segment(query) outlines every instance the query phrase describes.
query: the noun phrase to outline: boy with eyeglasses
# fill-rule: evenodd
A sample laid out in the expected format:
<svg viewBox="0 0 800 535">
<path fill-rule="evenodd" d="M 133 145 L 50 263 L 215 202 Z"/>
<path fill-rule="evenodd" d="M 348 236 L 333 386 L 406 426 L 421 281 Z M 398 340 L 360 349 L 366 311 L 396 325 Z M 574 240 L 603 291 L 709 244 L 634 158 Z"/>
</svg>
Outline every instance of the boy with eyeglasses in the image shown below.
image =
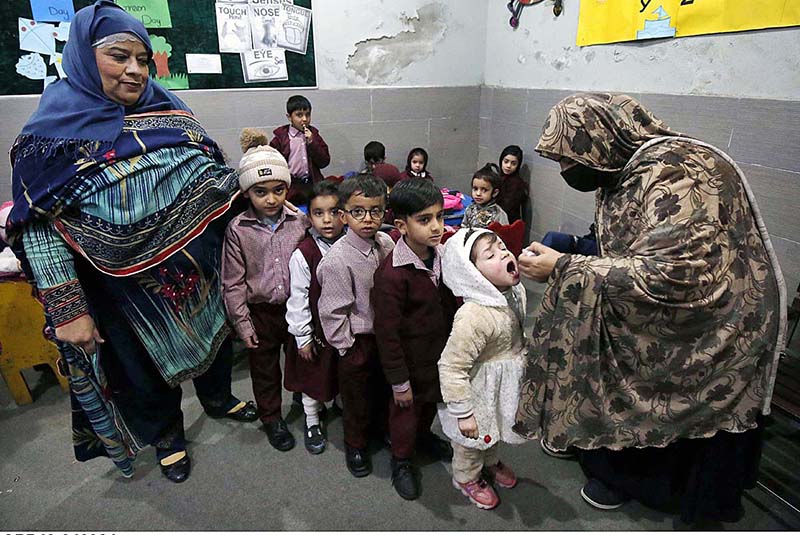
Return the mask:
<svg viewBox="0 0 800 535">
<path fill-rule="evenodd" d="M 343 421 L 347 468 L 356 477 L 364 477 L 372 471 L 366 449 L 370 424 L 381 426 L 380 418 L 384 413 L 388 402 L 389 390 L 381 368 L 373 327 L 374 313 L 370 300 L 374 272 L 393 249 L 394 243 L 388 235 L 378 231 L 385 213 L 387 190 L 384 182 L 371 175 L 360 175 L 342 182 L 338 190 L 340 216 L 348 228 L 345 236 L 334 244 L 320 262 L 316 273 L 321 289 L 318 305 L 320 320 L 325 337 L 340 355 L 338 369 L 339 389 L 343 405 Z"/>
</svg>

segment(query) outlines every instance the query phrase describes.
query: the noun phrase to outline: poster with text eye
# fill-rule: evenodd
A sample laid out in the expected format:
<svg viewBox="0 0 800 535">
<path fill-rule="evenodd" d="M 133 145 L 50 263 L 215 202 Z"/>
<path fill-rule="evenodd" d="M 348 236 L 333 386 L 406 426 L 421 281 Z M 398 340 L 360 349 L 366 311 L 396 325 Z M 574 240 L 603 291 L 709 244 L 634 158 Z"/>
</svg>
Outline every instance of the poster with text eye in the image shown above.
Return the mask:
<svg viewBox="0 0 800 535">
<path fill-rule="evenodd" d="M 153 59 L 149 65 L 150 79 L 171 90 L 189 89 L 263 88 L 314 88 L 317 83 L 311 0 L 137 0 L 119 0 L 118 4 L 146 25 L 153 48 Z M 75 12 L 94 3 L 94 0 L 0 0 L 0 70 L 4 74 L 0 95 L 41 94 L 46 86 L 69 76 L 62 64 L 62 56 Z M 261 59 L 255 50 L 275 50 Z M 218 27 L 218 21 L 229 22 L 223 32 Z M 224 13 L 218 17 L 218 4 L 225 4 Z M 220 36 L 225 38 L 226 46 L 220 47 Z M 291 16 L 287 19 L 286 8 L 292 8 Z M 250 54 L 243 62 L 242 54 Z"/>
<path fill-rule="evenodd" d="M 682 37 L 706 34 L 733 32 L 800 25 L 800 0 L 580 0 L 577 45 L 582 46 L 606 43 L 662 38 Z"/>
</svg>

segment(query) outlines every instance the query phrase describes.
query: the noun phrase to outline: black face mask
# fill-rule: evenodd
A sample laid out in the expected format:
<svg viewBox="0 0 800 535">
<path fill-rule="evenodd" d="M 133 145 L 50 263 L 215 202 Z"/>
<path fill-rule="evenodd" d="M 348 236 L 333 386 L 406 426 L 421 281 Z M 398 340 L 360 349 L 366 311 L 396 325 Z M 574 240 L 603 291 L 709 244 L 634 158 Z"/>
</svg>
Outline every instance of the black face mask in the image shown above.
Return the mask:
<svg viewBox="0 0 800 535">
<path fill-rule="evenodd" d="M 568 185 L 574 189 L 583 192 L 589 192 L 594 191 L 600 187 L 612 185 L 614 173 L 595 170 L 580 164 L 578 164 L 565 170 L 560 173 Z"/>
</svg>

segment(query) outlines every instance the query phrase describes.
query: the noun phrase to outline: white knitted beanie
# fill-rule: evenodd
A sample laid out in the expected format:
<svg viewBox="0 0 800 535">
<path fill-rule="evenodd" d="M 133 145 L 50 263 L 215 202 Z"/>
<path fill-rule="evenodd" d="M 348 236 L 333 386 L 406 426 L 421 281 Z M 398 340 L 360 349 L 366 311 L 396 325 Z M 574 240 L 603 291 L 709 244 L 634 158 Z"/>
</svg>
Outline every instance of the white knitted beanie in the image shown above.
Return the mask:
<svg viewBox="0 0 800 535">
<path fill-rule="evenodd" d="M 248 149 L 240 161 L 239 168 L 239 182 L 241 191 L 246 191 L 255 184 L 267 181 L 284 181 L 287 186 L 291 186 L 291 177 L 287 162 L 280 152 L 268 145 L 261 145 Z"/>
</svg>

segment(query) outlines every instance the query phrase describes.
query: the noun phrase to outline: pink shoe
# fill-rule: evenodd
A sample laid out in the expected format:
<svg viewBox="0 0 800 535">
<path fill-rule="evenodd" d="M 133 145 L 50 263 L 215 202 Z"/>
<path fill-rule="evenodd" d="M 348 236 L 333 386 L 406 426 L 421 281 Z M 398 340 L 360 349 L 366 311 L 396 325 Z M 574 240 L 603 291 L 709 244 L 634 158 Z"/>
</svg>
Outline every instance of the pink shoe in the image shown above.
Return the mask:
<svg viewBox="0 0 800 535">
<path fill-rule="evenodd" d="M 452 481 L 455 488 L 461 490 L 462 494 L 468 497 L 470 501 L 479 508 L 488 510 L 496 507 L 499 503 L 499 499 L 493 488 L 482 478 L 475 481 L 463 484 L 453 479 Z"/>
<path fill-rule="evenodd" d="M 517 483 L 517 479 L 515 474 L 511 468 L 499 461 L 496 465 L 486 466 L 484 469 L 491 480 L 492 479 L 498 486 L 505 488 L 511 488 L 515 487 Z"/>
</svg>

